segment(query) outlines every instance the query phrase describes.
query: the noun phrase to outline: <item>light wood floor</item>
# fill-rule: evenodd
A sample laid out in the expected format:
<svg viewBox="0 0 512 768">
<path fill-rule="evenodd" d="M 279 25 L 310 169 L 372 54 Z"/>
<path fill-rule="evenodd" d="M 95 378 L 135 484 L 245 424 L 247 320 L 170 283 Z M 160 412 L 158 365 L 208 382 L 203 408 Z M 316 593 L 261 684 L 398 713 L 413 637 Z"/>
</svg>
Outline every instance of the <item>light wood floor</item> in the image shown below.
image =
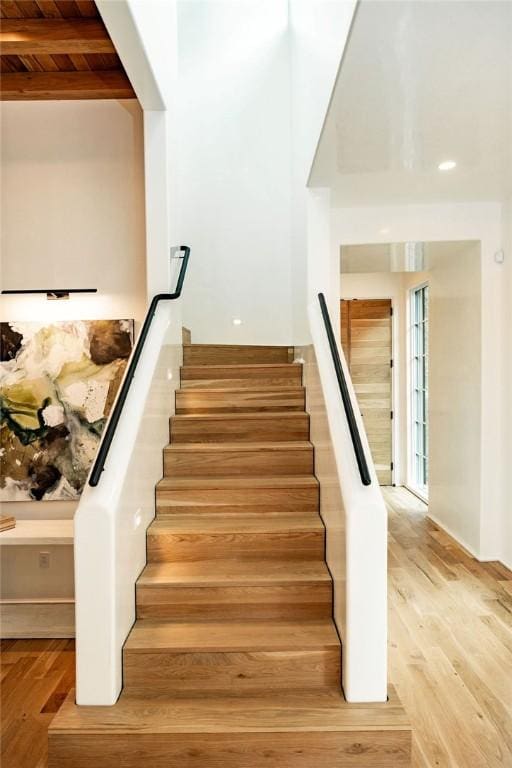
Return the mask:
<svg viewBox="0 0 512 768">
<path fill-rule="evenodd" d="M 425 505 L 403 488 L 383 490 L 390 514 L 389 573 L 390 629 L 390 681 L 395 685 L 412 723 L 414 735 L 413 768 L 512 768 L 512 573 L 498 563 L 479 563 L 458 546 L 449 536 L 427 519 Z"/>
<path fill-rule="evenodd" d="M 404 489 L 384 489 L 390 515 L 390 681 L 395 685 L 411 719 L 415 732 L 413 768 L 512 768 L 512 573 L 499 564 L 479 564 L 425 517 L 426 507 Z M 72 641 L 62 640 L 2 641 L 2 768 L 43 768 L 46 764 L 46 728 L 74 682 L 74 650 Z"/>
<path fill-rule="evenodd" d="M 1 640 L 1 754 L 0 763 L 3 768 L 45 768 L 47 761 L 47 732 L 48 726 L 75 682 L 75 659 L 74 640 Z"/>
</svg>

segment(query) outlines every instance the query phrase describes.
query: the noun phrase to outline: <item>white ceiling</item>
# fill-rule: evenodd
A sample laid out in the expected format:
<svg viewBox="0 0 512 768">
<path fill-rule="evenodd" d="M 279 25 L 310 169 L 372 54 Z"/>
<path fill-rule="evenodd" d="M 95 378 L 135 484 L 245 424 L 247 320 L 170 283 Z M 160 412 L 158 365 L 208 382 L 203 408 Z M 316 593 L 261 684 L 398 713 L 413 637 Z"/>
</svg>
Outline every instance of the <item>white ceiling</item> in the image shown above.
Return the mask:
<svg viewBox="0 0 512 768">
<path fill-rule="evenodd" d="M 500 200 L 512 193 L 512 0 L 360 0 L 359 5 L 310 178 L 311 186 L 331 186 L 334 206 L 342 206 L 477 200 Z M 443 174 L 437 167 L 443 160 L 456 160 L 457 168 Z"/>
</svg>

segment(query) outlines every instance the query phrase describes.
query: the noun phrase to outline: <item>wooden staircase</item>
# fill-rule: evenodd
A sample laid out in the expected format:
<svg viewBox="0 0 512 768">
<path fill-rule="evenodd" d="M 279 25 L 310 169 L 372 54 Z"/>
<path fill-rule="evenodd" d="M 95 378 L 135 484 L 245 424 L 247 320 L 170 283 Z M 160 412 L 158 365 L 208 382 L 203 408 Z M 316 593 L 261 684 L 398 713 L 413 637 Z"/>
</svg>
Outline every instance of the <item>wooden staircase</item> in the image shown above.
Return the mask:
<svg viewBox="0 0 512 768">
<path fill-rule="evenodd" d="M 302 383 L 302 366 L 291 361 L 288 347 L 185 346 L 180 390 L 176 394 L 176 415 L 170 419 L 170 445 L 164 449 L 164 477 L 156 488 L 156 518 L 147 530 L 147 563 L 136 586 L 137 619 L 123 649 L 124 689 L 114 707 L 77 707 L 70 696 L 54 720 L 49 733 L 49 768 L 137 768 L 146 764 L 155 768 L 303 768 L 357 766 L 361 768 L 401 768 L 410 764 L 410 728 L 394 691 L 386 704 L 350 705 L 344 701 L 340 687 L 341 645 L 332 617 L 333 584 L 325 562 L 325 530 L 319 514 L 319 494 Z"/>
</svg>

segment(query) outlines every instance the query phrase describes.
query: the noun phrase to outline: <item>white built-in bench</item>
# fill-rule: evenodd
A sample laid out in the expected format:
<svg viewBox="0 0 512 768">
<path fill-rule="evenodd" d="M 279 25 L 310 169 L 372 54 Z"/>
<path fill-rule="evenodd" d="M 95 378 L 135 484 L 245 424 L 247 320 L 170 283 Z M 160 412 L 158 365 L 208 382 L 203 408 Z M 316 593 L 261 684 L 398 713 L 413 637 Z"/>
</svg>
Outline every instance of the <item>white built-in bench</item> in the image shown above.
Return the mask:
<svg viewBox="0 0 512 768">
<path fill-rule="evenodd" d="M 0 599 L 0 634 L 1 638 L 74 637 L 74 603 L 72 583 L 73 579 L 73 519 L 42 519 L 28 520 L 17 520 L 15 528 L 0 532 L 0 549 L 2 592 Z M 40 555 L 49 556 L 49 568 L 39 567 Z"/>
<path fill-rule="evenodd" d="M 15 527 L 4 531 L 0 532 L 0 546 L 29 545 L 42 547 L 46 546 L 67 545 L 73 545 L 73 520 L 43 520 L 18 520 Z"/>
</svg>

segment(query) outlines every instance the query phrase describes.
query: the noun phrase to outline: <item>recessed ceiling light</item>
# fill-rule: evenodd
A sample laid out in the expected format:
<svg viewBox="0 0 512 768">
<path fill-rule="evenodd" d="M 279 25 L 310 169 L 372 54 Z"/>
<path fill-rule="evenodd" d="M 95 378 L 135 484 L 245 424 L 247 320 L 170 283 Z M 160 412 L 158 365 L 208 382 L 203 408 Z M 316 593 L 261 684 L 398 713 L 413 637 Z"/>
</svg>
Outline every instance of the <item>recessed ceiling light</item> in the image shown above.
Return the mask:
<svg viewBox="0 0 512 768">
<path fill-rule="evenodd" d="M 451 160 L 441 162 L 438 166 L 439 171 L 447 171 L 451 170 L 455 168 L 457 164 L 455 161 Z"/>
<path fill-rule="evenodd" d="M 388 227 L 384 227 L 379 230 L 379 234 L 380 234 L 384 235 L 389 234 L 390 230 Z"/>
<path fill-rule="evenodd" d="M 238 326 L 242 324 L 242 320 L 238 318 L 234 318 L 232 321 L 233 325 Z"/>
</svg>

